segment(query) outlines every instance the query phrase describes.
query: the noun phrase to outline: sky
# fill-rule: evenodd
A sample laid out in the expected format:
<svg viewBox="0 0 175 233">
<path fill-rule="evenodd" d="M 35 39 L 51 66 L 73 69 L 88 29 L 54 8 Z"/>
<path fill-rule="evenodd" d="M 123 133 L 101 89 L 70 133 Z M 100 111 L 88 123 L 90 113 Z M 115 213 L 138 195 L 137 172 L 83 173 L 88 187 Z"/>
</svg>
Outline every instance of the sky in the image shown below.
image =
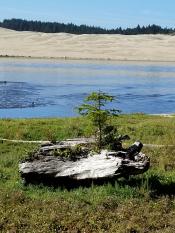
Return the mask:
<svg viewBox="0 0 175 233">
<path fill-rule="evenodd" d="M 142 25 L 155 24 L 165 27 L 171 27 L 175 28 L 175 0 L 0 0 L 0 22 L 4 19 L 18 18 L 30 20 L 53 21 L 67 23 L 84 24 L 98 26 L 106 28 L 115 28 L 120 26 L 124 28 L 137 26 L 138 24 Z"/>
</svg>

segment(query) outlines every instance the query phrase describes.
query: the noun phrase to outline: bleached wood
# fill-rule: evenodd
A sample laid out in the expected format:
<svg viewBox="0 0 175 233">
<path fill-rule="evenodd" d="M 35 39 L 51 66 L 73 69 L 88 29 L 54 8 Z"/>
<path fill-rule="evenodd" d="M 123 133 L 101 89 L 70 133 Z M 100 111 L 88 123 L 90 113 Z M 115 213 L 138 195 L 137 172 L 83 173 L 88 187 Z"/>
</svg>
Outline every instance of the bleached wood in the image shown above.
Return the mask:
<svg viewBox="0 0 175 233">
<path fill-rule="evenodd" d="M 41 176 L 42 175 L 57 179 L 58 178 L 69 178 L 75 180 L 94 179 L 117 177 L 133 175 L 139 174 L 143 173 L 148 170 L 149 166 L 149 159 L 143 153 L 139 153 L 135 161 L 133 161 L 110 155 L 110 152 L 106 151 L 102 151 L 102 153 L 91 156 L 90 154 L 87 158 L 83 158 L 74 162 L 69 160 L 64 161 L 58 157 L 50 156 L 42 156 L 39 160 L 35 160 L 30 162 L 26 162 L 20 163 L 19 168 L 21 174 L 23 178 L 35 175 Z"/>
</svg>

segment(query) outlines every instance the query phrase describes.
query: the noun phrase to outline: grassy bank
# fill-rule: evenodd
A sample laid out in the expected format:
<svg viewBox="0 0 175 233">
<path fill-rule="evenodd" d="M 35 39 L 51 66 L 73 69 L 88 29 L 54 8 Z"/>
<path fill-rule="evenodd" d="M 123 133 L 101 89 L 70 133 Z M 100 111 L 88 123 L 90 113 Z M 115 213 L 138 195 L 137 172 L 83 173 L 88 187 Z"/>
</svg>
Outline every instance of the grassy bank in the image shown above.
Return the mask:
<svg viewBox="0 0 175 233">
<path fill-rule="evenodd" d="M 14 139 L 31 140 L 50 140 L 55 139 L 60 140 L 68 138 L 86 136 L 92 136 L 92 127 L 89 121 L 85 118 L 80 117 L 78 118 L 69 118 L 47 119 L 23 119 L 17 120 L 8 119 L 0 120 L 0 138 Z M 170 144 L 174 145 L 175 117 L 152 116 L 148 115 L 140 114 L 135 114 L 133 115 L 121 115 L 113 119 L 113 124 L 117 126 L 119 134 L 129 134 L 131 137 L 131 141 L 138 139 L 146 143 L 162 144 L 166 145 Z"/>
<path fill-rule="evenodd" d="M 144 148 L 143 151 L 151 157 L 151 169 L 143 175 L 133 177 L 128 181 L 124 179 L 120 179 L 114 184 L 108 184 L 101 186 L 93 186 L 89 188 L 80 188 L 69 191 L 65 190 L 42 187 L 30 186 L 25 187 L 21 183 L 20 177 L 18 173 L 18 161 L 25 157 L 26 153 L 36 148 L 37 145 L 6 143 L 0 143 L 0 232 L 76 232 L 108 232 L 131 233 L 135 232 L 146 233 L 146 232 L 171 233 L 175 232 L 175 200 L 174 196 L 175 192 L 175 162 L 174 157 L 175 151 L 175 147 L 153 148 Z M 66 119 L 43 119 L 21 120 L 0 120 L 0 137 L 12 139 L 35 140 L 46 140 L 55 139 L 60 140 L 66 138 L 81 136 L 90 136 L 92 132 L 92 128 L 89 122 L 85 119 L 79 118 L 70 118 Z M 131 137 L 130 144 L 138 138 L 144 143 L 174 145 L 175 118 L 168 118 L 157 116 L 148 116 L 139 114 L 137 115 L 123 115 L 114 120 L 121 134 L 128 133 Z"/>
</svg>

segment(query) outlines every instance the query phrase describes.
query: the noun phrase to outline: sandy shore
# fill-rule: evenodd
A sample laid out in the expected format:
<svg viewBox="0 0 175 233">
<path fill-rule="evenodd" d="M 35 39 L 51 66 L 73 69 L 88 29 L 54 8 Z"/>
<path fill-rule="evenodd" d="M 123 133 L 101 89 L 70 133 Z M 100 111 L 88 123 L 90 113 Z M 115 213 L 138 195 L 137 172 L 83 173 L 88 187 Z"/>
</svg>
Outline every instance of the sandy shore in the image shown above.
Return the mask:
<svg viewBox="0 0 175 233">
<path fill-rule="evenodd" d="M 110 60 L 133 61 L 166 61 L 168 62 L 175 61 L 175 36 L 167 35 L 139 35 L 135 36 L 117 35 L 75 35 L 63 33 L 51 34 L 31 32 L 19 32 L 6 29 L 0 28 L 0 56 L 30 57 L 37 58 L 51 58 L 74 59 L 93 59 Z"/>
</svg>

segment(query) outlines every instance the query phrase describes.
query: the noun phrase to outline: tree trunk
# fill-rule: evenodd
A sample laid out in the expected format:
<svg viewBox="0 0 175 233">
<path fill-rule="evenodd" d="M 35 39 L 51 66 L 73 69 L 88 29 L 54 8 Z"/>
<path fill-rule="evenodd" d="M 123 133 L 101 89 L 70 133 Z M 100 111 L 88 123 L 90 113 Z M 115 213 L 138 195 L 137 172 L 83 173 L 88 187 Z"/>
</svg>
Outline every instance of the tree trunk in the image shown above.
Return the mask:
<svg viewBox="0 0 175 233">
<path fill-rule="evenodd" d="M 82 185 L 90 182 L 107 181 L 121 177 L 127 177 L 131 175 L 135 175 L 140 174 L 145 172 L 149 169 L 150 163 L 149 158 L 142 153 L 137 153 L 137 147 L 140 150 L 138 143 L 133 146 L 136 150 L 132 160 L 128 158 L 127 152 L 110 152 L 104 149 L 100 154 L 90 155 L 90 154 L 84 157 L 80 157 L 73 161 L 69 159 L 61 158 L 58 156 L 49 155 L 51 154 L 49 153 L 59 149 L 68 148 L 74 145 L 84 145 L 88 142 L 81 140 L 77 140 L 65 141 L 60 143 L 57 145 L 42 146 L 35 157 L 31 159 L 27 159 L 19 164 L 19 170 L 22 177 L 26 183 L 43 183 L 49 185 L 55 185 L 66 186 L 78 184 Z"/>
</svg>

